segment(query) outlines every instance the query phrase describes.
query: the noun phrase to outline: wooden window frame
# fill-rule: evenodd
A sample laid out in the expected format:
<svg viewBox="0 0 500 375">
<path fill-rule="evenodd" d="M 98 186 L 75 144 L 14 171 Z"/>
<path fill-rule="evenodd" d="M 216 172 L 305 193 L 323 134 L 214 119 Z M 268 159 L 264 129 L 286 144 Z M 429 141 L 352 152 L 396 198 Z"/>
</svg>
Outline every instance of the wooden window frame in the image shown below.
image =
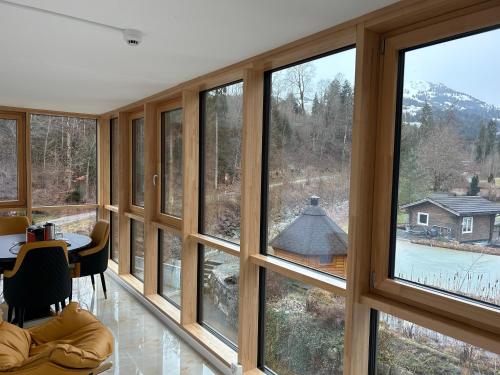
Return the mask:
<svg viewBox="0 0 500 375">
<path fill-rule="evenodd" d="M 157 157 L 158 163 L 156 170 L 157 180 L 156 188 L 157 200 L 158 203 L 155 208 L 155 220 L 165 224 L 170 227 L 180 230 L 182 226 L 182 217 L 178 217 L 162 212 L 163 175 L 162 174 L 164 169 L 163 162 L 163 138 L 162 113 L 178 110 L 183 110 L 182 105 L 182 98 L 176 98 L 157 105 L 157 132 L 158 136 L 157 147 L 158 153 Z"/>
<path fill-rule="evenodd" d="M 393 186 L 394 145 L 396 136 L 397 106 L 397 91 L 399 56 L 400 51 L 454 38 L 489 29 L 499 24 L 500 5 L 491 8 L 459 13 L 445 20 L 436 19 L 434 23 L 426 22 L 422 26 L 387 35 L 383 40 L 383 54 L 380 59 L 381 71 L 381 82 L 378 125 L 376 152 L 374 196 L 378 198 L 374 201 L 373 222 L 378 224 L 373 228 L 372 284 L 371 289 L 372 293 L 430 312 L 436 316 L 451 319 L 473 327 L 481 336 L 490 333 L 500 334 L 500 310 L 490 305 L 463 297 L 390 277 L 390 268 L 389 264 L 391 243 L 393 192 L 386 186 Z"/>
<path fill-rule="evenodd" d="M 129 153 L 130 157 L 129 174 L 130 177 L 129 180 L 130 187 L 128 204 L 130 212 L 135 214 L 144 215 L 144 207 L 139 206 L 135 205 L 133 201 L 134 191 L 134 173 L 135 169 L 134 164 L 135 164 L 134 155 L 135 155 L 134 150 L 133 121 L 143 118 L 144 122 L 144 131 L 146 127 L 146 121 L 144 111 L 139 112 L 132 113 L 128 115 L 129 127 Z M 146 194 L 146 188 L 145 190 L 146 181 L 144 181 L 144 194 Z M 144 175 L 146 179 L 145 170 Z M 144 155 L 144 156 L 146 160 L 146 155 Z"/>
<path fill-rule="evenodd" d="M 25 118 L 26 114 L 22 113 L 0 111 L 0 119 L 15 120 L 16 122 L 17 164 L 17 199 L 11 200 L 0 201 L 0 208 L 13 208 L 26 206 L 27 198 L 27 160 L 26 155 L 28 136 L 26 122 Z M 30 167 L 29 171 L 31 171 Z"/>
</svg>

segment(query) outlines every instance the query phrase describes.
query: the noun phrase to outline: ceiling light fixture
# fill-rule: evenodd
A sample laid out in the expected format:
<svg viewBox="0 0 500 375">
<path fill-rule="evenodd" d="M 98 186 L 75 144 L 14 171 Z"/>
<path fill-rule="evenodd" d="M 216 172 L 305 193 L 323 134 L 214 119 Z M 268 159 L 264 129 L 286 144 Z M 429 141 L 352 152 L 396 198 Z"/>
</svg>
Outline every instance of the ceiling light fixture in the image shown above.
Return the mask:
<svg viewBox="0 0 500 375">
<path fill-rule="evenodd" d="M 132 46 L 138 46 L 142 42 L 142 38 L 143 34 L 140 30 L 127 28 L 121 28 L 114 26 L 94 21 L 73 16 L 57 12 L 17 3 L 5 0 L 0 0 L 0 3 L 10 6 L 14 7 L 33 11 L 50 15 L 59 17 L 64 18 L 75 21 L 90 24 L 96 26 L 113 30 L 118 31 L 122 34 L 123 38 L 127 45 Z"/>
</svg>

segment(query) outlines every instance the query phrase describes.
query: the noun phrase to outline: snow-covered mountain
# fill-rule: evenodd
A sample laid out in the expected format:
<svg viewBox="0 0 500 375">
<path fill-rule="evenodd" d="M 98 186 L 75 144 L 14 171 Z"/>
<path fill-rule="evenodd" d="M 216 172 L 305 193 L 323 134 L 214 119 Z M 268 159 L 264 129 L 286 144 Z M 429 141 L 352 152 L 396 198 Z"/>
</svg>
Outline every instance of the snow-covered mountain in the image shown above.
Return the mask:
<svg viewBox="0 0 500 375">
<path fill-rule="evenodd" d="M 441 83 L 435 83 L 422 81 L 405 82 L 403 97 L 403 120 L 418 126 L 420 123 L 420 116 L 421 110 L 426 102 L 432 107 L 433 115 L 437 121 L 450 121 L 450 115 L 452 118 L 455 126 L 468 138 L 475 138 L 478 134 L 480 125 L 487 122 L 492 119 L 496 120 L 500 124 L 500 108 L 482 101 L 468 94 L 454 90 Z"/>
</svg>

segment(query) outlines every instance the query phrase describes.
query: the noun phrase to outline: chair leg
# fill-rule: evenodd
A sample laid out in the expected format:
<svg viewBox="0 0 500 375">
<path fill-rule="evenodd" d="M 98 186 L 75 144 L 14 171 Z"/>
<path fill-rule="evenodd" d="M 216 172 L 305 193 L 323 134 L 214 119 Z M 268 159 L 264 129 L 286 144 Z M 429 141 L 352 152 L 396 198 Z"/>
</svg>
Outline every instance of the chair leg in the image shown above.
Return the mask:
<svg viewBox="0 0 500 375">
<path fill-rule="evenodd" d="M 24 324 L 25 312 L 25 308 L 23 307 L 19 307 L 21 308 L 16 308 L 16 315 L 19 314 L 18 321 L 18 326 L 21 328 L 23 328 Z"/>
<path fill-rule="evenodd" d="M 59 303 L 58 301 L 56 304 L 55 302 L 55 308 L 56 314 L 59 313 L 60 308 Z"/>
<path fill-rule="evenodd" d="M 73 292 L 73 279 L 71 279 L 70 284 L 70 291 L 69 302 L 73 301 L 72 300 Z"/>
<path fill-rule="evenodd" d="M 13 308 L 10 304 L 8 307 L 8 315 L 7 322 L 11 323 L 12 322 Z"/>
<path fill-rule="evenodd" d="M 94 275 L 90 275 L 93 289 L 95 292 L 95 284 Z"/>
<path fill-rule="evenodd" d="M 61 304 L 63 310 L 66 306 L 66 304 L 65 300 L 63 300 L 62 299 Z"/>
<path fill-rule="evenodd" d="M 106 284 L 105 280 L 104 273 L 100 273 L 101 282 L 105 298 L 106 299 L 107 299 L 107 295 Z"/>
</svg>

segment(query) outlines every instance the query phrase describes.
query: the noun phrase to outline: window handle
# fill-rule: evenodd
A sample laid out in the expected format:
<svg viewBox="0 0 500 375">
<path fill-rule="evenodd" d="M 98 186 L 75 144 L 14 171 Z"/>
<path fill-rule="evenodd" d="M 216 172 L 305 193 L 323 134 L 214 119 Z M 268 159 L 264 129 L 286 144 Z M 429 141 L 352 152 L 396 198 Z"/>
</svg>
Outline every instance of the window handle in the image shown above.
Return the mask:
<svg viewBox="0 0 500 375">
<path fill-rule="evenodd" d="M 153 186 L 156 186 L 157 181 L 158 177 L 158 176 L 156 173 L 153 177 Z"/>
</svg>

